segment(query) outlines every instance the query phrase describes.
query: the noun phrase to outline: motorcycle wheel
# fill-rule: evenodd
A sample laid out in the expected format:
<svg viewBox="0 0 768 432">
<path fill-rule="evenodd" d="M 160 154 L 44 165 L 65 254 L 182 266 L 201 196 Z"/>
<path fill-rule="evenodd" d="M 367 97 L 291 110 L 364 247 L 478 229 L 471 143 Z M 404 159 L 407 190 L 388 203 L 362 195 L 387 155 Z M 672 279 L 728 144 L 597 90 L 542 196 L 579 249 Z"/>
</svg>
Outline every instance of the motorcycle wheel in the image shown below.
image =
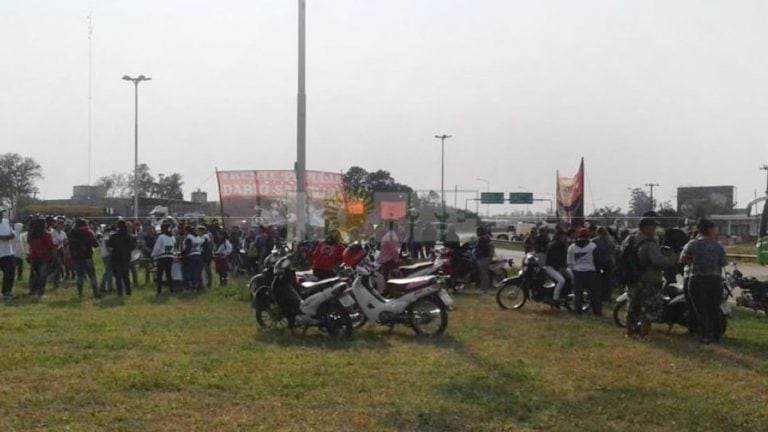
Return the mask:
<svg viewBox="0 0 768 432">
<path fill-rule="evenodd" d="M 410 305 L 407 311 L 408 320 L 412 328 L 417 335 L 434 336 L 440 335 L 447 329 L 448 317 L 446 307 L 439 301 L 431 297 L 422 297 Z"/>
<path fill-rule="evenodd" d="M 497 291 L 496 299 L 497 303 L 501 309 L 519 309 L 524 306 L 528 299 L 520 285 L 508 283 L 501 286 Z"/>
<path fill-rule="evenodd" d="M 352 321 L 346 310 L 338 302 L 328 302 L 322 305 L 318 313 L 324 323 L 322 329 L 330 336 L 334 338 L 350 337 L 354 329 Z"/>
<path fill-rule="evenodd" d="M 623 328 L 626 328 L 627 317 L 628 303 L 627 301 L 620 301 L 622 302 L 617 302 L 613 310 L 613 318 L 616 325 Z"/>
<path fill-rule="evenodd" d="M 267 305 L 258 305 L 255 310 L 256 321 L 261 328 L 280 329 L 289 328 L 289 323 L 288 318 L 282 312 L 279 307 L 274 301 Z"/>
<path fill-rule="evenodd" d="M 367 317 L 360 308 L 359 305 L 356 304 L 346 310 L 352 322 L 353 328 L 356 329 L 362 328 L 367 322 Z"/>
</svg>

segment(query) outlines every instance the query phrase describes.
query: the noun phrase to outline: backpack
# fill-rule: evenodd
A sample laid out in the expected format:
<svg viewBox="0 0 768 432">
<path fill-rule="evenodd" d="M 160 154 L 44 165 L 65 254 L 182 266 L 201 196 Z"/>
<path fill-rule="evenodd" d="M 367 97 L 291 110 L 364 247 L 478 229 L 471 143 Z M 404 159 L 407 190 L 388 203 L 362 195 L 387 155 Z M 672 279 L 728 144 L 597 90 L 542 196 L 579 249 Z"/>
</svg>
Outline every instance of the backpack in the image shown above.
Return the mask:
<svg viewBox="0 0 768 432">
<path fill-rule="evenodd" d="M 619 260 L 619 265 L 617 271 L 618 281 L 624 285 L 632 285 L 638 283 L 645 268 L 640 264 L 638 252 L 640 247 L 649 240 L 643 240 L 638 242 L 636 236 L 631 236 L 626 247 L 622 248 L 621 254 Z"/>
</svg>

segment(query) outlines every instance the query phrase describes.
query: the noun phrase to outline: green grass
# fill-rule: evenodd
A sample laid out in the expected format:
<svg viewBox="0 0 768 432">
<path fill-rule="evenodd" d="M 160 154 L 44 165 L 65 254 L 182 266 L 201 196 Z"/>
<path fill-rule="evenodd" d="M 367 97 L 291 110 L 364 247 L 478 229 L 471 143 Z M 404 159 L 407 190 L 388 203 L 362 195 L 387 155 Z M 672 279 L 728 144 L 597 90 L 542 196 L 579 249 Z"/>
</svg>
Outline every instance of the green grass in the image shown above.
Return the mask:
<svg viewBox="0 0 768 432">
<path fill-rule="evenodd" d="M 409 329 L 364 328 L 349 341 L 330 341 L 317 333 L 297 334 L 259 331 L 247 302 L 243 280 L 224 289 L 216 288 L 203 294 L 156 298 L 150 286 L 136 291 L 131 299 L 78 300 L 72 288 L 60 289 L 38 303 L 24 297 L 0 306 L 0 430 L 107 430 L 112 431 L 165 430 L 323 430 L 462 431 L 467 430 L 642 431 L 759 431 L 768 426 L 768 319 L 744 312 L 731 322 L 724 345 L 700 347 L 679 331 L 668 334 L 659 326 L 649 342 L 628 341 L 607 319 L 578 318 L 530 304 L 520 311 L 500 311 L 491 296 L 460 294 L 445 337 L 435 339 L 416 338 Z"/>
</svg>

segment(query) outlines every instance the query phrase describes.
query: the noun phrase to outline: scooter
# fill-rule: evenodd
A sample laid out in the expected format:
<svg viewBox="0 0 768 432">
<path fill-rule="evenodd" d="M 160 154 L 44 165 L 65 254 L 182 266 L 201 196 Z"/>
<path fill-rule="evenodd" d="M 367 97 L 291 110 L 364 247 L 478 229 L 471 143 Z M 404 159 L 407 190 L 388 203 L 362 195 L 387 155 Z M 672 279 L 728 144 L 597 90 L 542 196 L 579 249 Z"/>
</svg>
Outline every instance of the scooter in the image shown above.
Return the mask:
<svg viewBox="0 0 768 432">
<path fill-rule="evenodd" d="M 760 281 L 753 277 L 745 277 L 735 262 L 730 262 L 733 268 L 733 272 L 726 271 L 726 282 L 731 290 L 736 288 L 740 288 L 739 293 L 735 300 L 737 305 L 746 308 L 751 309 L 756 313 L 761 310 L 768 315 L 768 282 Z"/>
<path fill-rule="evenodd" d="M 260 307 L 256 309 L 257 322 L 263 327 L 284 327 L 291 328 L 302 327 L 306 330 L 311 327 L 316 327 L 333 337 L 343 336 L 347 337 L 351 335 L 353 330 L 353 324 L 348 314 L 340 300 L 347 289 L 347 284 L 339 278 L 332 278 L 317 282 L 304 282 L 297 290 L 294 284 L 295 276 L 291 266 L 291 254 L 279 259 L 273 268 L 275 276 L 271 288 L 272 301 L 267 305 L 260 303 Z"/>
<path fill-rule="evenodd" d="M 375 288 L 372 280 L 376 273 L 376 266 L 368 259 L 364 250 L 359 246 L 355 249 L 353 244 L 345 252 L 345 264 L 354 269 L 355 278 L 352 284 L 352 292 L 355 300 L 369 321 L 392 328 L 397 324 L 410 325 L 414 332 L 421 335 L 440 335 L 445 331 L 448 321 L 448 310 L 453 306 L 453 300 L 447 292 L 439 287 L 435 276 L 426 276 L 411 278 L 389 280 L 388 284 L 398 286 L 404 293 L 401 297 L 390 299 L 384 298 Z"/>
</svg>

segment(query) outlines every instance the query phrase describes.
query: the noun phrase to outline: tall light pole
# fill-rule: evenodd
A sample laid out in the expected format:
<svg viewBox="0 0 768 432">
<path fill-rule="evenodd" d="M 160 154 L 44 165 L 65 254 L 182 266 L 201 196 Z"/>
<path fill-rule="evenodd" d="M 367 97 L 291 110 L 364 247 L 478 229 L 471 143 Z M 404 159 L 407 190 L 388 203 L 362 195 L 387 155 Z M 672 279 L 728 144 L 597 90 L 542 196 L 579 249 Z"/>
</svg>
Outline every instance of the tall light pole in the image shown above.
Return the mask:
<svg viewBox="0 0 768 432">
<path fill-rule="evenodd" d="M 760 170 L 762 170 L 766 171 L 767 178 L 766 189 L 766 195 L 768 195 L 768 164 L 761 166 Z"/>
<path fill-rule="evenodd" d="M 444 184 L 444 146 L 445 140 L 451 138 L 451 136 L 444 134 L 442 135 L 435 135 L 435 139 L 436 138 L 441 140 L 441 188 L 442 220 L 440 225 L 441 229 L 441 240 L 444 240 L 445 228 L 446 210 L 446 206 Z"/>
<path fill-rule="evenodd" d="M 125 74 L 122 78 L 124 80 L 133 82 L 135 89 L 134 138 L 134 147 L 135 152 L 134 156 L 134 219 L 139 221 L 139 190 L 138 167 L 138 84 L 143 81 L 148 81 L 152 79 L 143 75 L 133 78 Z"/>
<path fill-rule="evenodd" d="M 305 188 L 306 166 L 306 108 L 305 75 L 306 47 L 305 40 L 306 36 L 305 29 L 305 11 L 306 7 L 305 0 L 298 0 L 298 83 L 297 106 L 297 160 L 295 166 L 297 185 L 297 217 L 296 238 L 298 242 L 304 240 L 306 225 L 306 205 Z"/>
<path fill-rule="evenodd" d="M 650 193 L 651 211 L 655 211 L 654 190 L 654 188 L 659 186 L 659 184 L 657 183 L 648 183 L 644 185 L 650 188 Z"/>
<path fill-rule="evenodd" d="M 477 181 L 484 182 L 486 185 L 486 192 L 489 193 L 490 191 L 490 183 L 487 179 L 481 178 L 476 178 Z M 486 216 L 487 218 L 490 216 L 489 213 L 489 209 L 490 205 L 488 204 L 486 204 Z"/>
</svg>

